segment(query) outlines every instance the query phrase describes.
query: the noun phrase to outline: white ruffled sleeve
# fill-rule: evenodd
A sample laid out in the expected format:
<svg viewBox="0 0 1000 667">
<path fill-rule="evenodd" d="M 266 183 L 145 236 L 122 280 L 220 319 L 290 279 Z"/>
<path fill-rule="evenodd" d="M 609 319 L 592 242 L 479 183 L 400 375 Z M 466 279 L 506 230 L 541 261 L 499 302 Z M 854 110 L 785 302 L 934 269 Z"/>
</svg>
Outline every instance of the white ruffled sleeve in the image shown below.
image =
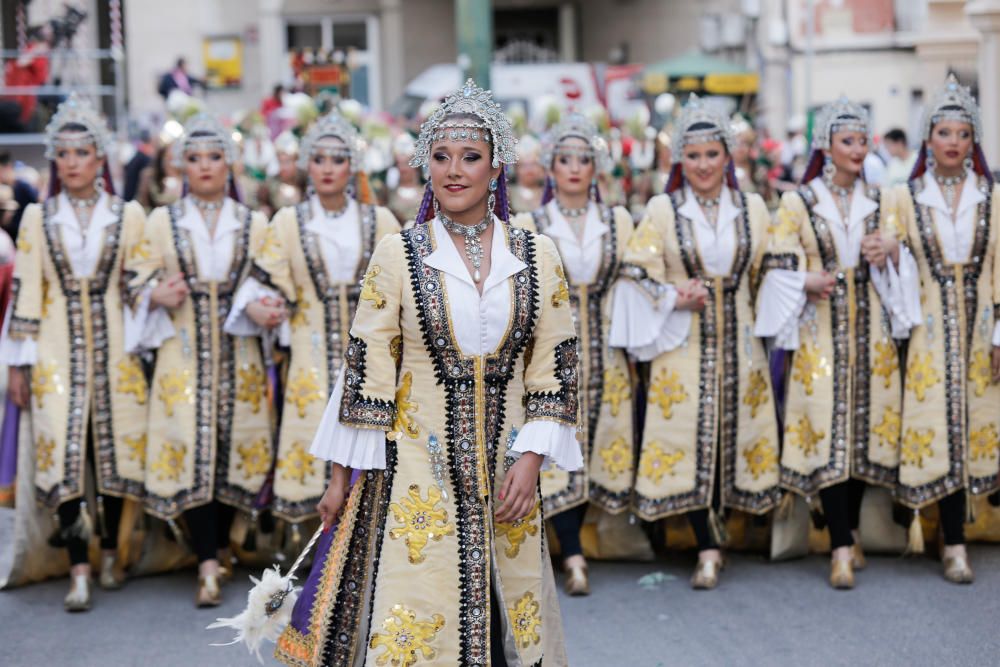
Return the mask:
<svg viewBox="0 0 1000 667">
<path fill-rule="evenodd" d="M 34 339 L 27 337 L 20 340 L 14 340 L 9 337 L 9 328 L 13 313 L 14 302 L 12 298 L 5 315 L 2 330 L 0 334 L 0 364 L 8 366 L 33 366 L 37 361 L 37 343 Z"/>
<path fill-rule="evenodd" d="M 572 472 L 583 468 L 584 464 L 581 445 L 576 436 L 577 432 L 576 428 L 555 421 L 533 420 L 526 423 L 519 431 L 511 448 L 512 452 L 519 454 L 532 452 L 546 457 L 543 469 L 553 465 L 563 470 Z"/>
<path fill-rule="evenodd" d="M 609 334 L 609 346 L 626 350 L 640 361 L 650 361 L 662 353 L 679 347 L 686 341 L 690 330 L 692 313 L 685 310 L 674 310 L 678 291 L 671 285 L 658 285 L 660 292 L 655 300 L 631 280 L 618 280 L 613 293 L 611 324 Z"/>
<path fill-rule="evenodd" d="M 386 435 L 385 431 L 374 429 L 360 429 L 342 424 L 339 419 L 344 386 L 345 372 L 342 368 L 310 449 L 310 453 L 318 458 L 336 463 L 348 468 L 359 470 L 385 469 L 386 465 L 385 443 Z"/>
<path fill-rule="evenodd" d="M 147 285 L 140 293 L 135 310 L 124 305 L 124 338 L 125 352 L 130 354 L 157 349 L 167 340 L 176 334 L 168 311 L 164 308 L 156 307 L 150 310 L 150 295 L 153 288 Z"/>
<path fill-rule="evenodd" d="M 784 269 L 772 269 L 766 274 L 758 295 L 754 335 L 761 338 L 774 338 L 775 348 L 794 351 L 799 348 L 799 321 L 807 301 L 805 290 L 806 273 Z"/>
<path fill-rule="evenodd" d="M 907 247 L 900 245 L 898 269 L 890 260 L 883 271 L 872 265 L 870 272 L 874 286 L 889 316 L 893 337 L 897 339 L 907 339 L 911 330 L 922 322 L 922 311 L 920 301 L 920 288 L 918 270 L 915 260 Z M 994 345 L 998 340 L 994 332 Z"/>
</svg>

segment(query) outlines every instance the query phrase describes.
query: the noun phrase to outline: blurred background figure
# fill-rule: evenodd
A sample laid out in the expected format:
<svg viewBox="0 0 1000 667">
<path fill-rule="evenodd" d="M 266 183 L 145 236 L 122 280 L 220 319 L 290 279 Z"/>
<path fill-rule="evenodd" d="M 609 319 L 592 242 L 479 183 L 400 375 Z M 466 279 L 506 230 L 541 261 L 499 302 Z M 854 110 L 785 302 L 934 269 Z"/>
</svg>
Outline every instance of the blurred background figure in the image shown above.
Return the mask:
<svg viewBox="0 0 1000 667">
<path fill-rule="evenodd" d="M 22 216 L 25 208 L 29 204 L 37 202 L 39 198 L 38 190 L 26 180 L 17 174 L 11 153 L 3 150 L 0 154 L 0 183 L 10 189 L 10 199 L 4 201 L 3 214 L 0 218 L 0 226 L 10 237 L 16 241 Z"/>
<path fill-rule="evenodd" d="M 908 183 L 909 178 L 917 157 L 916 152 L 910 149 L 905 131 L 897 127 L 886 132 L 883 138 L 883 144 L 890 157 L 887 165 L 884 185 L 888 186 Z"/>
</svg>

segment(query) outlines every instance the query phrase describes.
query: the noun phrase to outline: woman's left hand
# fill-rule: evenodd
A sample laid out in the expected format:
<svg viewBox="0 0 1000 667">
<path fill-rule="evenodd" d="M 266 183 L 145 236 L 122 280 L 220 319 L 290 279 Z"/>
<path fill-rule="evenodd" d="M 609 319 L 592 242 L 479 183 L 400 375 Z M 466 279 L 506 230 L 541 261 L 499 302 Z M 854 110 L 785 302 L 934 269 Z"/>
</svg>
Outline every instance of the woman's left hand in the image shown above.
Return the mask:
<svg viewBox="0 0 1000 667">
<path fill-rule="evenodd" d="M 534 507 L 537 501 L 538 476 L 544 457 L 534 452 L 524 452 L 520 457 L 511 467 L 504 479 L 498 498 L 498 505 L 494 515 L 497 523 L 511 523 L 528 515 Z"/>
</svg>

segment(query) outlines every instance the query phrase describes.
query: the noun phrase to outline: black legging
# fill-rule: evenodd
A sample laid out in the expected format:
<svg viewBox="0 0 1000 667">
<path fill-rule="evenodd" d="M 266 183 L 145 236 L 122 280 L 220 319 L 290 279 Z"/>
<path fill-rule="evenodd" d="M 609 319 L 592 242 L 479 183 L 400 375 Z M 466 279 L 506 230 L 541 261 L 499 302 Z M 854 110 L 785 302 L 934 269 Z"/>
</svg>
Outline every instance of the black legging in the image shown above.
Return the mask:
<svg viewBox="0 0 1000 667">
<path fill-rule="evenodd" d="M 572 556 L 582 554 L 580 534 L 588 504 L 584 504 L 562 512 L 551 518 L 554 529 L 559 542 L 561 556 L 564 560 Z"/>
<path fill-rule="evenodd" d="M 939 514 L 939 520 L 942 528 L 944 539 L 944 545 L 949 546 L 965 544 L 964 533 L 964 527 L 966 512 L 966 490 L 960 490 L 955 493 L 942 499 L 938 502 Z"/>
<path fill-rule="evenodd" d="M 218 550 L 229 545 L 229 534 L 235 514 L 235 508 L 215 501 L 206 504 L 186 511 L 184 515 L 189 531 L 193 549 L 197 557 L 199 563 L 218 558 Z"/>
<path fill-rule="evenodd" d="M 830 537 L 831 549 L 853 546 L 854 542 L 852 532 L 859 528 L 862 502 L 866 484 L 861 480 L 851 478 L 845 481 L 823 489 L 819 493 Z"/>
<path fill-rule="evenodd" d="M 103 525 L 99 520 L 97 527 L 100 535 L 101 549 L 106 550 L 117 550 L 119 529 L 124 501 L 118 497 L 103 495 L 99 500 L 103 508 Z M 78 498 L 59 504 L 57 511 L 61 531 L 68 531 L 79 518 L 83 499 Z M 65 540 L 71 565 L 85 564 L 89 562 L 89 539 L 81 537 L 70 537 Z M 93 444 L 92 434 L 88 432 L 85 464 L 93 467 L 96 480 L 97 468 Z"/>
<path fill-rule="evenodd" d="M 687 513 L 687 517 L 695 535 L 697 546 L 699 552 L 707 550 L 719 549 L 721 547 L 713 537 L 709 525 L 710 509 L 699 509 Z M 721 503 L 721 463 L 716 461 L 711 507 L 718 508 Z"/>
</svg>

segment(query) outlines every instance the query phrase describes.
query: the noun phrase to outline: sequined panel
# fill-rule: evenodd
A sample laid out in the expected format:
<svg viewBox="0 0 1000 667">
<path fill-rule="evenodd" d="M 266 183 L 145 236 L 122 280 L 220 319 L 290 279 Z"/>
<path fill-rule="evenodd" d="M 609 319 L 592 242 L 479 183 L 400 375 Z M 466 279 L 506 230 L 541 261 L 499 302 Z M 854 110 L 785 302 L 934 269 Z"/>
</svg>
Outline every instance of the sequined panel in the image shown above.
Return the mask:
<svg viewBox="0 0 1000 667">
<path fill-rule="evenodd" d="M 50 220 L 56 209 L 57 200 L 51 199 L 45 203 L 43 227 L 50 255 L 67 305 L 68 341 L 70 348 L 70 387 L 64 473 L 63 482 L 38 498 L 52 506 L 83 494 L 80 484 L 83 478 L 82 464 L 86 448 L 86 424 L 88 413 L 92 408 L 94 441 L 99 474 L 99 489 L 114 494 L 142 495 L 142 484 L 122 479 L 117 473 L 108 364 L 108 336 L 105 297 L 118 261 L 124 203 L 116 197 L 109 204 L 116 221 L 105 228 L 101 252 L 93 276 L 81 280 L 76 277 L 62 241 L 61 229 Z M 88 373 L 93 377 L 93 403 L 88 405 L 87 396 Z M 90 348 L 92 367 L 88 369 L 88 337 Z"/>
<path fill-rule="evenodd" d="M 443 274 L 423 262 L 434 246 L 432 235 L 424 224 L 402 233 L 418 317 L 426 346 L 433 360 L 437 382 L 444 387 L 447 419 L 446 430 L 448 464 L 457 506 L 456 525 L 459 545 L 460 577 L 460 652 L 462 665 L 486 665 L 489 661 L 490 555 L 488 524 L 492 521 L 483 497 L 491 491 L 480 484 L 491 485 L 504 416 L 505 394 L 516 364 L 532 334 L 536 320 L 538 286 L 534 236 L 520 229 L 507 229 L 509 248 L 514 255 L 528 266 L 513 277 L 513 314 L 508 334 L 496 355 L 486 356 L 480 372 L 474 358 L 464 356 L 452 337 Z M 483 411 L 484 434 L 477 440 L 476 419 L 479 411 Z M 480 481 L 480 470 L 488 469 L 489 479 Z M 482 396 L 483 403 L 479 404 L 476 393 Z M 477 381 L 484 385 L 477 391 Z M 485 447 L 479 452 L 480 441 Z"/>
<path fill-rule="evenodd" d="M 575 426 L 577 414 L 576 386 L 578 382 L 579 360 L 576 338 L 563 341 L 555 346 L 555 375 L 561 387 L 557 392 L 534 392 L 525 394 L 526 421 L 541 419 L 556 421 L 569 426 Z"/>
<path fill-rule="evenodd" d="M 12 340 L 21 340 L 27 337 L 34 338 L 38 335 L 40 328 L 40 319 L 26 318 L 13 315 L 21 289 L 21 282 L 20 278 L 14 277 L 12 280 L 12 289 L 10 303 L 15 304 L 15 308 L 11 310 L 10 324 L 8 328 L 8 334 Z"/>
<path fill-rule="evenodd" d="M 367 344 L 361 339 L 351 336 L 344 359 L 345 381 L 340 413 L 342 423 L 359 428 L 382 430 L 388 430 L 392 428 L 395 418 L 396 407 L 395 402 L 365 397 L 363 391 L 366 375 Z"/>
<path fill-rule="evenodd" d="M 910 193 L 916 213 L 916 223 L 922 246 L 933 279 L 938 283 L 943 313 L 952 315 L 940 318 L 944 344 L 945 374 L 946 409 L 950 466 L 948 474 L 930 483 L 914 487 L 900 484 L 897 495 L 909 506 L 923 506 L 953 493 L 962 487 L 967 444 L 966 421 L 965 370 L 968 365 L 968 352 L 974 331 L 978 301 L 977 285 L 989 240 L 991 215 L 991 193 L 988 181 L 979 177 L 979 188 L 986 198 L 977 206 L 975 234 L 971 251 L 972 261 L 961 266 L 963 279 L 962 285 L 956 285 L 956 266 L 946 263 L 936 234 L 933 217 L 928 207 L 917 203 L 917 197 L 923 187 L 922 178 L 910 181 Z M 969 479 L 970 490 L 992 488 L 997 481 L 994 475 L 983 479 Z M 958 314 L 961 300 L 958 290 L 963 288 L 966 312 L 966 330 L 961 332 Z"/>
</svg>

